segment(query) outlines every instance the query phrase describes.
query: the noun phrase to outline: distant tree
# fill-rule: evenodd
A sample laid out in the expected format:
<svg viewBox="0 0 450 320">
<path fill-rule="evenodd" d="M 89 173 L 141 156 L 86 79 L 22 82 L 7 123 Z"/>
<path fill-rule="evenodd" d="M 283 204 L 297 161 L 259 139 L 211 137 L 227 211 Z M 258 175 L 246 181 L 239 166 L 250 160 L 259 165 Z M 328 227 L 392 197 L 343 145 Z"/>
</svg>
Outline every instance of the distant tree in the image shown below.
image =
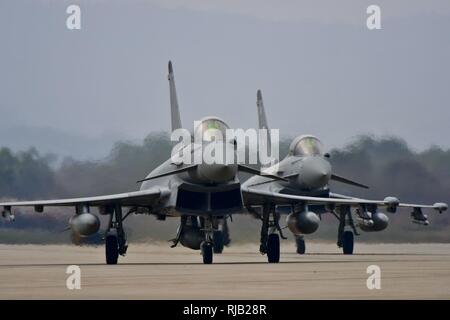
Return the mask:
<svg viewBox="0 0 450 320">
<path fill-rule="evenodd" d="M 45 197 L 53 194 L 56 189 L 55 178 L 55 174 L 51 166 L 56 158 L 52 155 L 41 156 L 38 151 L 34 148 L 25 151 L 14 153 L 9 148 L 0 148 L 0 197 L 28 198 Z"/>
<path fill-rule="evenodd" d="M 115 144 L 108 157 L 99 161 L 83 161 L 67 158 L 62 161 L 59 167 L 54 166 L 55 156 L 43 156 L 35 149 L 15 153 L 6 148 L 0 148 L 0 197 L 24 199 L 97 195 L 135 190 L 140 186 L 135 182 L 147 174 L 170 156 L 172 144 L 167 133 L 157 132 L 149 135 L 140 143 L 124 141 Z M 432 203 L 436 201 L 444 201 L 450 203 L 450 151 L 434 146 L 420 152 L 413 151 L 404 140 L 396 137 L 378 137 L 366 135 L 357 137 L 344 147 L 331 150 L 331 159 L 334 172 L 369 185 L 371 189 L 367 190 L 332 182 L 332 190 L 339 193 L 381 199 L 387 195 L 398 196 L 401 201 Z M 9 243 L 64 241 L 65 238 L 51 233 L 42 232 L 33 234 L 35 229 L 62 230 L 67 224 L 67 218 L 74 214 L 72 208 L 47 209 L 46 219 L 33 213 L 27 214 L 25 210 L 18 215 L 15 225 L 10 225 L 0 220 L 0 242 L 5 241 Z M 431 225 L 427 227 L 418 226 L 410 222 L 409 211 L 399 210 L 398 214 L 390 215 L 391 223 L 385 231 L 378 233 L 364 233 L 359 241 L 429 241 L 450 242 L 450 234 L 447 229 L 450 224 L 449 214 L 430 214 Z M 133 216 L 126 220 L 131 240 L 166 239 L 176 230 L 177 221 L 169 218 L 167 223 L 158 222 L 153 218 L 145 216 Z M 235 217 L 230 227 L 234 241 L 257 241 L 260 222 L 248 217 Z M 311 239 L 335 239 L 337 226 L 334 217 L 325 215 L 317 233 L 307 237 Z M 287 154 L 291 138 L 284 136 L 280 142 L 280 158 Z M 22 233 L 17 238 L 11 228 L 19 228 Z M 66 241 L 70 242 L 69 234 Z M 248 230 L 255 231 L 250 234 Z"/>
</svg>

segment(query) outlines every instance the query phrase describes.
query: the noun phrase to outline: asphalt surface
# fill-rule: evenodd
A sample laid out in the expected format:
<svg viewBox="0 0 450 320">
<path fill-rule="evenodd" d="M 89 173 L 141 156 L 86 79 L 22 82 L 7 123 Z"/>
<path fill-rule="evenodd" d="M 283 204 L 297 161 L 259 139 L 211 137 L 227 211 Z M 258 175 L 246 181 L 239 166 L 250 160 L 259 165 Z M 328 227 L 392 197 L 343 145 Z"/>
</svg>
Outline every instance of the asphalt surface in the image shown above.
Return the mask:
<svg viewBox="0 0 450 320">
<path fill-rule="evenodd" d="M 259 255 L 257 244 L 237 245 L 225 249 L 223 254 L 214 256 L 214 265 L 202 265 L 200 253 L 182 247 L 171 249 L 166 242 L 159 245 L 131 244 L 126 257 L 121 258 L 118 265 L 104 265 L 104 247 L 82 247 L 58 245 L 0 245 L 0 299 L 236 299 L 450 299 L 450 244 L 382 244 L 372 245 L 356 244 L 354 255 L 343 255 L 334 244 L 316 243 L 307 243 L 307 255 L 296 255 L 293 242 L 282 246 L 281 262 L 277 264 L 267 264 L 265 256 Z M 67 290 L 66 280 L 70 276 L 66 272 L 68 265 L 79 265 L 81 272 L 81 289 Z M 372 265 L 379 266 L 381 289 L 367 289 L 367 268 Z"/>
</svg>

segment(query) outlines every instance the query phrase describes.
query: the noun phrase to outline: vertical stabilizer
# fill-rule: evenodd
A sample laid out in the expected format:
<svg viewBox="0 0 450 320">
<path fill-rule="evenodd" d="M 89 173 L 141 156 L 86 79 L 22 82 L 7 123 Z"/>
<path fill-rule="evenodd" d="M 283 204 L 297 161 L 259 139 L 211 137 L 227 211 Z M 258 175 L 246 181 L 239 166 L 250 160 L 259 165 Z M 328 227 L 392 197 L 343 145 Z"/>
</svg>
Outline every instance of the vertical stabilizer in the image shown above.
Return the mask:
<svg viewBox="0 0 450 320">
<path fill-rule="evenodd" d="M 262 95 L 261 90 L 258 90 L 257 93 L 257 103 L 258 117 L 258 121 L 259 129 L 269 129 L 264 107 Z"/>
<path fill-rule="evenodd" d="M 264 129 L 269 130 L 268 124 L 265 112 L 261 90 L 257 90 L 257 105 L 258 119 L 258 123 L 259 129 Z M 269 133 L 268 131 L 267 142 L 267 150 L 270 150 L 271 146 L 271 142 Z"/>
<path fill-rule="evenodd" d="M 170 60 L 168 66 L 169 72 L 168 77 L 170 90 L 170 94 L 171 116 L 171 121 L 172 131 L 176 130 L 177 129 L 182 128 L 179 108 L 176 90 L 173 69 L 171 61 Z"/>
</svg>

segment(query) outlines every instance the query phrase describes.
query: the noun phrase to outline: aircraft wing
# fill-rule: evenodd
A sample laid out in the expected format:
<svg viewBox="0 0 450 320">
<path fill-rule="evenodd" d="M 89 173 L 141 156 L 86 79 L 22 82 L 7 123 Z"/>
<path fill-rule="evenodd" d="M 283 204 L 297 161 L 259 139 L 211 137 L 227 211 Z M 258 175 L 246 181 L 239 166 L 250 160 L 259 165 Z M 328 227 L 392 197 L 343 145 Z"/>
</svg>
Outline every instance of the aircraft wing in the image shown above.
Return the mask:
<svg viewBox="0 0 450 320">
<path fill-rule="evenodd" d="M 446 211 L 448 207 L 446 203 L 437 203 L 426 205 L 428 204 L 421 204 L 401 203 L 399 202 L 395 207 L 412 208 L 434 209 L 441 212 Z M 335 198 L 351 200 L 357 200 L 362 202 L 360 203 L 366 203 L 363 201 L 367 201 L 367 200 L 344 195 L 335 193 L 330 193 L 330 198 Z M 386 201 L 387 197 L 384 201 L 388 202 L 390 201 Z M 389 197 L 387 198 L 391 198 L 393 197 Z"/>
<path fill-rule="evenodd" d="M 157 188 L 152 189 L 108 195 L 89 197 L 76 198 L 49 200 L 23 201 L 5 202 L 0 202 L 0 206 L 6 207 L 21 206 L 33 206 L 37 207 L 54 206 L 75 206 L 79 205 L 100 206 L 115 204 L 119 204 L 123 206 L 145 206 L 150 205 L 169 192 L 168 190 Z"/>
<path fill-rule="evenodd" d="M 383 200 L 373 200 L 351 197 L 335 194 L 330 194 L 330 197 L 316 197 L 284 194 L 271 191 L 250 188 L 248 187 L 242 189 L 245 206 L 262 205 L 269 202 L 279 205 L 302 203 L 321 205 L 329 205 L 333 206 L 345 205 L 357 207 L 363 205 L 373 205 L 385 207 L 392 209 L 399 207 L 424 208 L 431 208 L 441 212 L 447 210 L 448 206 L 444 203 L 436 203 L 432 205 L 409 204 L 403 203 L 399 203 L 398 199 L 394 197 L 387 197 Z"/>
</svg>

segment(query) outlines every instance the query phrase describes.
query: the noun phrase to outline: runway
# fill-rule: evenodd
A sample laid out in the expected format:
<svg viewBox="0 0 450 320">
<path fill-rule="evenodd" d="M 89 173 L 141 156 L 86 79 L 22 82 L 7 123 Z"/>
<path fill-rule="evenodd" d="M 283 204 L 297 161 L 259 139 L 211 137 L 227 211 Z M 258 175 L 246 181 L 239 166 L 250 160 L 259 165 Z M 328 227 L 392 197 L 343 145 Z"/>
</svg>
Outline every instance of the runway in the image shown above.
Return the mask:
<svg viewBox="0 0 450 320">
<path fill-rule="evenodd" d="M 280 264 L 267 264 L 265 256 L 259 255 L 257 244 L 237 245 L 225 249 L 223 254 L 214 256 L 214 265 L 202 265 L 199 252 L 180 247 L 171 249 L 166 242 L 159 245 L 135 244 L 131 243 L 126 257 L 121 257 L 117 266 L 104 265 L 104 247 L 82 247 L 59 245 L 0 245 L 0 299 L 7 299 L 450 299 L 450 244 L 357 244 L 355 248 L 356 254 L 350 256 L 341 254 L 335 244 L 307 243 L 308 255 L 296 255 L 293 243 L 283 244 Z M 66 268 L 70 265 L 79 265 L 81 269 L 81 290 L 68 290 L 66 286 Z M 369 265 L 378 265 L 381 270 L 381 289 L 368 290 L 366 283 L 368 276 L 366 272 Z"/>
</svg>

